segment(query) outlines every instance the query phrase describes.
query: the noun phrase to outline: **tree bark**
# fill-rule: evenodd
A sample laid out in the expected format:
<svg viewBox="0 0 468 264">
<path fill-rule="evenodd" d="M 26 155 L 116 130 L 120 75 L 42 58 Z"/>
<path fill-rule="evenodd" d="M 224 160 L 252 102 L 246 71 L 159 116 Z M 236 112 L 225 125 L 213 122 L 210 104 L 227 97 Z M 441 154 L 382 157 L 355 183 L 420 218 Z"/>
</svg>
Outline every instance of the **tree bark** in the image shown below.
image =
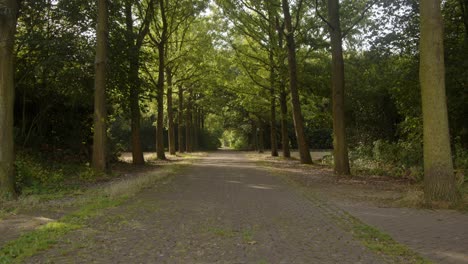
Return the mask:
<svg viewBox="0 0 468 264">
<path fill-rule="evenodd" d="M 192 148 L 192 133 L 193 135 L 192 128 L 192 92 L 190 91 L 187 104 L 186 107 L 186 120 L 185 124 L 186 140 L 186 152 L 190 153 L 193 149 Z"/>
<path fill-rule="evenodd" d="M 165 10 L 164 0 L 159 1 L 162 23 L 162 28 L 161 39 L 158 45 L 159 64 L 159 68 L 157 90 L 157 107 L 158 111 L 157 116 L 157 123 L 156 130 L 157 136 L 156 145 L 157 158 L 162 160 L 166 159 L 165 155 L 164 142 L 164 86 L 165 52 L 165 47 L 167 40 L 167 33 L 168 27 Z"/>
<path fill-rule="evenodd" d="M 185 151 L 184 141 L 183 124 L 184 120 L 183 109 L 184 104 L 183 101 L 184 100 L 183 89 L 180 87 L 179 86 L 178 93 L 178 102 L 179 106 L 178 113 L 178 150 L 181 154 L 182 153 Z"/>
<path fill-rule="evenodd" d="M 299 151 L 301 163 L 307 164 L 311 164 L 312 162 L 308 144 L 306 138 L 304 130 L 304 125 L 302 113 L 300 104 L 298 88 L 297 73 L 296 51 L 296 47 L 289 6 L 288 0 L 282 0 L 282 6 L 284 15 L 286 30 L 286 41 L 288 52 L 288 58 L 289 68 L 291 97 L 293 113 L 293 117 L 295 129 Z"/>
<path fill-rule="evenodd" d="M 15 184 L 14 153 L 14 76 L 14 55 L 13 51 L 14 43 L 14 38 L 16 29 L 19 1 L 9 0 L 0 1 L 0 197 L 12 198 L 16 198 Z"/>
<path fill-rule="evenodd" d="M 135 44 L 135 39 L 133 29 L 132 4 L 131 1 L 125 1 L 125 8 L 127 32 L 128 58 L 129 62 L 129 75 L 128 75 L 130 87 L 130 95 L 129 102 L 130 100 L 131 130 L 132 154 L 132 160 L 133 164 L 138 165 L 144 164 L 144 158 L 141 144 L 140 129 L 140 120 L 141 116 L 139 104 L 140 91 L 139 68 L 139 48 L 138 44 Z"/>
<path fill-rule="evenodd" d="M 98 12 L 97 35 L 97 41 L 95 65 L 95 84 L 94 107 L 94 126 L 93 147 L 92 168 L 103 173 L 107 168 L 107 120 L 106 97 L 107 64 L 107 47 L 108 25 L 108 17 L 107 0 L 98 0 Z"/>
<path fill-rule="evenodd" d="M 174 118 L 173 105 L 173 100 L 172 95 L 173 91 L 172 82 L 172 73 L 171 69 L 167 66 L 167 86 L 168 84 L 167 91 L 167 105 L 168 127 L 168 136 L 169 152 L 172 156 L 176 154 L 175 139 Z"/>
<path fill-rule="evenodd" d="M 333 140 L 334 150 L 333 154 L 334 158 L 334 172 L 338 175 L 350 175 L 350 170 L 346 137 L 344 99 L 345 81 L 342 42 L 342 34 L 340 25 L 339 6 L 339 0 L 328 0 L 328 13 L 330 26 L 329 26 L 331 41 L 332 63 L 331 77 L 332 97 L 333 134 Z"/>
<path fill-rule="evenodd" d="M 440 0 L 425 0 L 420 2 L 421 21 L 420 54 L 420 73 L 423 119 L 424 169 L 424 193 L 426 202 L 430 204 L 436 201 L 442 201 L 455 202 L 459 200 L 460 196 L 457 189 L 451 155 L 446 96 L 445 85 L 444 49 L 443 42 L 443 22 L 441 13 Z"/>
<path fill-rule="evenodd" d="M 290 153 L 289 140 L 288 128 L 287 119 L 287 95 L 285 89 L 284 84 L 282 84 L 282 90 L 280 96 L 281 119 L 281 127 L 282 149 L 282 156 L 286 158 L 290 158 L 291 157 Z"/>
</svg>

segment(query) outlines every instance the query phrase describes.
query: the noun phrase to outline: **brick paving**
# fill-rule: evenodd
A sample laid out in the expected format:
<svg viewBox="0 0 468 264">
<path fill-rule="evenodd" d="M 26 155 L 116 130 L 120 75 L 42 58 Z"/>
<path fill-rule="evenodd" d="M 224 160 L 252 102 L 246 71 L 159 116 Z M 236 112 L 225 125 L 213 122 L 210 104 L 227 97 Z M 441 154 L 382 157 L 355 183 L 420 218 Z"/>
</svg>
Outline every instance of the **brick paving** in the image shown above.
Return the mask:
<svg viewBox="0 0 468 264">
<path fill-rule="evenodd" d="M 173 178 L 171 182 L 164 187 L 147 189 L 121 206 L 107 210 L 103 215 L 92 220 L 87 228 L 68 234 L 53 248 L 29 259 L 30 263 L 292 263 L 385 263 L 384 258 L 369 251 L 345 231 L 336 225 L 330 210 L 305 197 L 277 177 L 262 169 L 239 153 L 225 152 L 214 153 Z"/>
<path fill-rule="evenodd" d="M 391 235 L 397 241 L 407 245 L 415 251 L 436 263 L 457 264 L 468 264 L 468 215 L 459 212 L 447 210 L 426 210 L 407 208 L 381 208 L 373 206 L 367 206 L 347 203 L 339 206 L 364 222 L 380 229 Z"/>
</svg>

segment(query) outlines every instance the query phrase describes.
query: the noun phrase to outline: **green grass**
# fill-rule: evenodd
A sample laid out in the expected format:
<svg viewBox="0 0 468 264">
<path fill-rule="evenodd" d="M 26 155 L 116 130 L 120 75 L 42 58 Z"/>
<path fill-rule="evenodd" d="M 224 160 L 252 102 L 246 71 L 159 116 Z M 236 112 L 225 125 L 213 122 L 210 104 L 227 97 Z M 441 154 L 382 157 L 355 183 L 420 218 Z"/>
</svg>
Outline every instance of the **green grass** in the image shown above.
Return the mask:
<svg viewBox="0 0 468 264">
<path fill-rule="evenodd" d="M 361 241 L 362 244 L 372 251 L 388 256 L 397 261 L 400 257 L 405 263 L 426 264 L 432 263 L 425 259 L 405 246 L 395 241 L 392 237 L 385 233 L 371 226 L 365 224 L 353 217 L 349 216 L 352 220 L 351 232 L 355 238 Z"/>
</svg>

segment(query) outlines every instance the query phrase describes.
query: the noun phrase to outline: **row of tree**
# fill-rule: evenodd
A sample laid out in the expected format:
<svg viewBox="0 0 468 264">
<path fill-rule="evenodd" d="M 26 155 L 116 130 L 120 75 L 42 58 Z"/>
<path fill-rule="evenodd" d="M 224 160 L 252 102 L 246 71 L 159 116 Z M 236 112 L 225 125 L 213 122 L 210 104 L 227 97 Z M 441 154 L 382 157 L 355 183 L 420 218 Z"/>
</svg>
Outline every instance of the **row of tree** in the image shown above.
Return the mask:
<svg viewBox="0 0 468 264">
<path fill-rule="evenodd" d="M 467 145 L 466 108 L 466 85 L 468 34 L 468 1 L 448 0 L 441 6 L 440 1 L 387 0 L 337 1 L 280 1 L 217 0 L 211 3 L 200 0 L 145 0 L 51 1 L 12 1 L 0 1 L 1 36 L 0 171 L 0 192 L 14 196 L 14 141 L 17 148 L 65 149 L 88 156 L 88 145 L 92 145 L 92 165 L 96 170 L 105 171 L 112 155 L 121 143 L 132 152 L 134 164 L 144 164 L 143 149 L 156 149 L 158 159 L 165 159 L 165 146 L 173 154 L 211 145 L 226 130 L 234 130 L 237 138 L 245 137 L 245 145 L 255 145 L 261 150 L 269 146 L 272 156 L 290 157 L 290 148 L 298 147 L 301 163 L 312 163 L 309 147 L 334 147 L 334 171 L 341 176 L 350 174 L 349 146 L 353 149 L 373 144 L 379 140 L 387 140 L 408 151 L 418 150 L 424 133 L 424 159 L 426 200 L 457 200 L 459 196 L 456 190 L 450 145 Z M 448 90 L 448 117 L 445 101 L 445 82 Z M 413 160 L 411 164 L 419 164 L 419 152 Z M 156 147 L 147 148 L 149 141 Z M 441 30 L 445 20 L 446 32 Z"/>
</svg>

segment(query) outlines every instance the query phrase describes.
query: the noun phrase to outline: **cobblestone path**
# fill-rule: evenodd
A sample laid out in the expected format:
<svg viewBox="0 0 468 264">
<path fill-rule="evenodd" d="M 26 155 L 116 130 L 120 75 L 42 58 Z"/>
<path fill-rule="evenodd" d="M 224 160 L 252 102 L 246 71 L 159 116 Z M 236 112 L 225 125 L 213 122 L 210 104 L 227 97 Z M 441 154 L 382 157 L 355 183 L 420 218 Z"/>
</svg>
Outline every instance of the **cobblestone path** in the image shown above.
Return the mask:
<svg viewBox="0 0 468 264">
<path fill-rule="evenodd" d="M 366 249 L 347 232 L 336 225 L 330 214 L 315 202 L 308 199 L 280 179 L 259 168 L 240 153 L 222 151 L 208 156 L 174 177 L 172 181 L 163 187 L 147 189 L 121 206 L 107 210 L 103 215 L 92 220 L 87 228 L 75 231 L 67 235 L 53 248 L 29 259 L 30 263 L 292 263 L 384 263 L 384 259 Z"/>
</svg>

